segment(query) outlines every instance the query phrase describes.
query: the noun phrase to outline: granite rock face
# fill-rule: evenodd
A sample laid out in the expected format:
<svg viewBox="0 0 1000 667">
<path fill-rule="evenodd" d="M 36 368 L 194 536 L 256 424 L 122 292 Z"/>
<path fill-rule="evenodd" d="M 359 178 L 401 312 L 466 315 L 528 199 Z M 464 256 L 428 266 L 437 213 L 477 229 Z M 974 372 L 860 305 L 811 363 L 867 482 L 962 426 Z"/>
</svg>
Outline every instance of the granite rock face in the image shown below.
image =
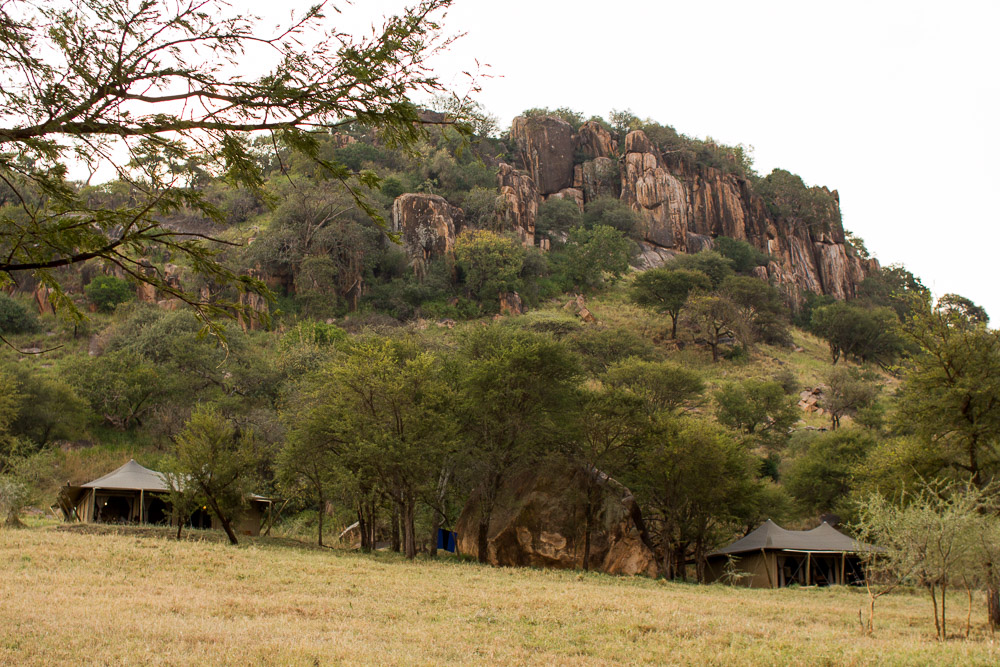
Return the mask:
<svg viewBox="0 0 1000 667">
<path fill-rule="evenodd" d="M 521 116 L 514 119 L 511 126 L 510 135 L 517 147 L 520 162 L 529 173 L 538 190 L 541 195 L 548 195 L 573 186 L 574 166 L 574 136 L 572 126 L 564 120 L 552 116 L 530 117 Z"/>
<path fill-rule="evenodd" d="M 586 520 L 579 494 L 586 479 L 586 472 L 567 466 L 550 466 L 542 470 L 526 471 L 510 479 L 501 490 L 488 532 L 488 563 L 499 566 L 526 566 L 570 569 L 582 567 Z M 624 508 L 612 517 L 601 517 L 598 528 L 591 530 L 590 568 L 614 574 L 656 576 L 659 570 L 654 552 L 643 542 Z M 466 505 L 456 525 L 459 553 L 478 557 L 478 529 L 479 507 L 478 499 L 473 497 Z"/>
<path fill-rule="evenodd" d="M 456 236 L 455 221 L 460 217 L 459 210 L 440 196 L 420 193 L 407 193 L 395 198 L 392 209 L 392 219 L 393 231 L 401 235 L 404 247 L 416 272 L 421 275 L 428 262 L 435 258 L 453 255 Z"/>
<path fill-rule="evenodd" d="M 534 245 L 535 226 L 540 198 L 539 192 L 533 179 L 526 173 L 516 170 L 510 164 L 500 163 L 497 175 L 500 201 L 503 203 L 498 212 L 505 222 L 505 226 L 514 230 L 523 244 L 527 246 Z"/>
</svg>

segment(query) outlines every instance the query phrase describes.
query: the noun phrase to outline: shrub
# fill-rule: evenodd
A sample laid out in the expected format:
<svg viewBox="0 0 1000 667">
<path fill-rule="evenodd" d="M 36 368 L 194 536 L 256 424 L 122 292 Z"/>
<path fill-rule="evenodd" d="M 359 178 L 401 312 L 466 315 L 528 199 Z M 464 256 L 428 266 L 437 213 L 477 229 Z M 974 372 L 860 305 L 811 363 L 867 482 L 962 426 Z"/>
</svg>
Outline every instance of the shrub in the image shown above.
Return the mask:
<svg viewBox="0 0 1000 667">
<path fill-rule="evenodd" d="M 30 333 L 38 330 L 38 323 L 33 313 L 24 308 L 21 304 L 5 294 L 0 294 L 0 333 L 11 334 Z"/>
<path fill-rule="evenodd" d="M 582 222 L 582 216 L 576 203 L 569 199 L 559 198 L 550 198 L 539 206 L 536 222 L 536 232 L 550 236 L 554 233 L 564 233 L 577 226 Z"/>
<path fill-rule="evenodd" d="M 758 266 L 765 266 L 768 261 L 768 256 L 747 242 L 729 237 L 721 236 L 714 240 L 714 248 L 724 257 L 732 261 L 734 270 L 741 274 L 750 274 Z"/>
<path fill-rule="evenodd" d="M 111 312 L 119 305 L 133 299 L 135 295 L 132 287 L 129 282 L 115 277 L 102 275 L 94 278 L 85 288 L 85 292 L 88 299 L 100 312 Z"/>
<path fill-rule="evenodd" d="M 613 197 L 601 197 L 587 203 L 583 217 L 583 226 L 588 227 L 594 227 L 600 225 L 609 226 L 627 235 L 633 235 L 640 224 L 638 214 L 622 201 Z"/>
</svg>

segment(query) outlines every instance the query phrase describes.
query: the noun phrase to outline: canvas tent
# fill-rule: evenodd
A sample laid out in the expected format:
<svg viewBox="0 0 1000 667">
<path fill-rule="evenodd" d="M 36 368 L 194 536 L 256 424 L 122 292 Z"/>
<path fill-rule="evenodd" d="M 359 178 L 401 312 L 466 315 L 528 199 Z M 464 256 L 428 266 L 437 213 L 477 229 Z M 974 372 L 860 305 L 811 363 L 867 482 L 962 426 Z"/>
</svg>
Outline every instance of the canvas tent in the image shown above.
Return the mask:
<svg viewBox="0 0 1000 667">
<path fill-rule="evenodd" d="M 803 531 L 786 530 L 769 520 L 746 536 L 707 556 L 706 581 L 730 581 L 755 588 L 777 588 L 793 584 L 806 585 L 826 585 L 863 583 L 863 576 L 859 554 L 873 550 L 872 546 L 859 542 L 835 529 L 825 522 L 816 528 Z"/>
<path fill-rule="evenodd" d="M 58 503 L 66 520 L 90 523 L 129 523 L 170 524 L 169 488 L 162 473 L 145 468 L 133 460 L 130 461 L 109 474 L 79 486 L 66 485 L 60 492 Z M 263 523 L 273 512 L 273 499 L 257 495 L 247 497 L 246 507 L 233 520 L 234 532 L 245 535 L 259 535 Z M 222 528 L 218 519 L 201 507 L 186 523 L 197 528 Z"/>
<path fill-rule="evenodd" d="M 60 492 L 59 505 L 65 517 L 85 522 L 123 523 L 164 523 L 169 520 L 168 499 L 169 489 L 161 473 L 146 468 L 131 460 L 119 468 L 104 476 L 79 486 L 66 485 Z"/>
</svg>

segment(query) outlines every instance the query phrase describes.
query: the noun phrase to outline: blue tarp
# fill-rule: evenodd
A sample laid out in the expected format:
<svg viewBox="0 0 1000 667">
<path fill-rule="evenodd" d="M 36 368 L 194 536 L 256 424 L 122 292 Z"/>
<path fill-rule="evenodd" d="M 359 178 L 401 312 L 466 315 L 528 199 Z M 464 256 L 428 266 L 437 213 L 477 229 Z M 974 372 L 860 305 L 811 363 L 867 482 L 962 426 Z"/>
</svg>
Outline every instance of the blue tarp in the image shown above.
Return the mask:
<svg viewBox="0 0 1000 667">
<path fill-rule="evenodd" d="M 437 542 L 437 549 L 444 550 L 455 554 L 456 548 L 457 532 L 455 532 L 439 528 Z"/>
</svg>

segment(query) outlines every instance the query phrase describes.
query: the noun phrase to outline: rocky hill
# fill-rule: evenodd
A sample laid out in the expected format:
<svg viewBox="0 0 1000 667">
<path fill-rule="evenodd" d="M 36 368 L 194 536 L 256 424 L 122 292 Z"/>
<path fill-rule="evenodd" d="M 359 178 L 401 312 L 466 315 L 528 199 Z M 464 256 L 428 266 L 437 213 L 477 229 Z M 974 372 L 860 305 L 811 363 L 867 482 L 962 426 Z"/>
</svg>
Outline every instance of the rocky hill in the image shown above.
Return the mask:
<svg viewBox="0 0 1000 667">
<path fill-rule="evenodd" d="M 620 145 L 606 128 L 596 121 L 585 122 L 576 132 L 569 122 L 554 116 L 521 116 L 513 120 L 510 130 L 515 165 L 500 163 L 496 182 L 506 217 L 525 244 L 546 247 L 546 239 L 535 239 L 535 224 L 539 204 L 554 198 L 570 199 L 581 208 L 598 197 L 617 197 L 641 215 L 641 264 L 648 268 L 661 265 L 678 253 L 692 253 L 712 248 L 715 237 L 724 236 L 746 241 L 767 255 L 770 261 L 757 269 L 757 275 L 780 287 L 793 305 L 800 303 L 806 291 L 842 299 L 854 298 L 858 283 L 879 269 L 877 260 L 864 258 L 845 239 L 837 192 L 822 188 L 803 189 L 807 202 L 794 201 L 787 188 L 771 187 L 769 199 L 761 195 L 744 176 L 700 163 L 681 151 L 662 150 L 640 129 L 628 133 Z M 461 212 L 433 195 L 408 194 L 401 196 L 392 210 L 395 229 L 403 234 L 412 260 L 430 259 L 436 249 L 454 247 L 454 233 L 461 231 Z"/>
</svg>

